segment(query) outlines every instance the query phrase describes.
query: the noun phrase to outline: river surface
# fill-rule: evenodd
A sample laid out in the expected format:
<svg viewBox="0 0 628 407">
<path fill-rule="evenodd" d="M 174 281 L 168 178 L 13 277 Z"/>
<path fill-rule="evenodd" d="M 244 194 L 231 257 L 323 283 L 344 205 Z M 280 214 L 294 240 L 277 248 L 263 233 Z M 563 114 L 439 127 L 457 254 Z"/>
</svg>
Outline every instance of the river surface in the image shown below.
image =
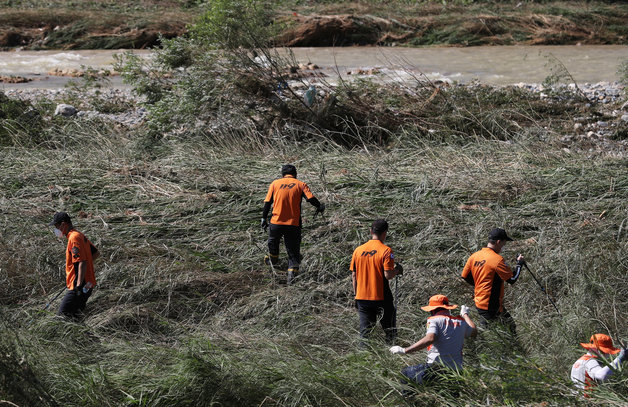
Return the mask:
<svg viewBox="0 0 628 407">
<path fill-rule="evenodd" d="M 360 77 L 363 72 L 379 71 L 378 80 L 410 80 L 418 75 L 424 75 L 433 80 L 468 82 L 474 80 L 489 84 L 504 85 L 519 83 L 541 83 L 551 72 L 552 67 L 562 64 L 578 83 L 610 82 L 618 80 L 617 70 L 620 63 L 628 58 L 628 46 L 495 46 L 458 48 L 450 47 L 428 48 L 374 47 L 316 48 L 293 48 L 292 52 L 298 62 L 315 64 L 320 67 L 328 82 L 336 82 L 339 76 L 346 78 Z M 0 89 L 49 88 L 62 88 L 71 78 L 49 75 L 53 69 L 80 69 L 87 66 L 97 69 L 110 68 L 114 62 L 113 55 L 124 50 L 85 50 L 81 51 L 18 51 L 0 52 L 0 75 L 29 77 L 34 80 L 24 84 L 0 83 Z M 113 77 L 109 86 L 125 87 L 120 77 Z M 150 58 L 151 51 L 133 51 L 143 57 Z"/>
</svg>

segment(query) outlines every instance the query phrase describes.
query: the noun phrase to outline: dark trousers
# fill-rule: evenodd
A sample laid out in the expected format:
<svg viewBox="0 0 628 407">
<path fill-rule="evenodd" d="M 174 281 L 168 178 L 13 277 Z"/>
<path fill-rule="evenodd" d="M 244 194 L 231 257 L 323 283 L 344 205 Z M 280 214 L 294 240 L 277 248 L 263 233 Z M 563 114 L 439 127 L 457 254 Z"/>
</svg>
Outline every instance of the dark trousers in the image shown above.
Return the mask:
<svg viewBox="0 0 628 407">
<path fill-rule="evenodd" d="M 500 324 L 509 329 L 512 334 L 516 334 L 516 324 L 514 320 L 507 310 L 504 307 L 502 312 L 494 312 L 477 308 L 477 310 L 481 318 L 480 321 L 481 326 L 485 328 L 493 324 Z"/>
<path fill-rule="evenodd" d="M 288 267 L 294 269 L 298 269 L 301 261 L 300 249 L 301 241 L 301 226 L 281 225 L 271 224 L 269 228 L 268 249 L 270 254 L 274 256 L 278 256 L 281 239 L 283 238 L 289 261 Z"/>
<path fill-rule="evenodd" d="M 392 300 L 377 301 L 363 300 L 356 300 L 358 313 L 360 324 L 360 337 L 364 339 L 370 335 L 374 328 L 377 320 L 378 314 L 382 313 L 380 323 L 386 335 L 386 341 L 388 344 L 392 344 L 396 336 L 396 326 L 395 322 L 396 318 L 396 312 Z"/>
<path fill-rule="evenodd" d="M 64 316 L 69 318 L 76 319 L 80 313 L 85 309 L 88 298 L 91 296 L 92 288 L 86 293 L 81 292 L 79 296 L 77 290 L 68 290 L 62 300 L 58 313 L 58 315 Z"/>
<path fill-rule="evenodd" d="M 412 382 L 419 384 L 428 384 L 436 382 L 439 380 L 439 373 L 446 369 L 446 368 L 436 363 L 431 364 L 423 364 L 417 365 L 407 366 L 401 370 L 402 375 L 403 375 Z M 403 380 L 402 381 L 403 384 L 407 384 L 407 381 Z"/>
</svg>

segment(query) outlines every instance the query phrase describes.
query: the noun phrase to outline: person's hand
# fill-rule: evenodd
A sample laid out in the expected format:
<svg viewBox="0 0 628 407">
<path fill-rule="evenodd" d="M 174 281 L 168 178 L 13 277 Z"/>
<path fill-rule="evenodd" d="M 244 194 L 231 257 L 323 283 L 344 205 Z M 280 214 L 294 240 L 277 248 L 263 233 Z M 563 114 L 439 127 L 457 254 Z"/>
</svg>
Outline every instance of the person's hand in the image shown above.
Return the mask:
<svg viewBox="0 0 628 407">
<path fill-rule="evenodd" d="M 524 265 L 525 263 L 524 256 L 521 254 L 519 254 L 517 258 L 517 264 L 520 265 Z"/>
<path fill-rule="evenodd" d="M 266 232 L 268 228 L 268 222 L 266 218 L 262 218 L 261 223 L 261 227 L 264 232 Z"/>
<path fill-rule="evenodd" d="M 626 348 L 622 348 L 617 357 L 617 359 L 619 363 L 620 364 L 624 362 L 628 356 L 628 352 L 627 352 Z"/>
<path fill-rule="evenodd" d="M 393 346 L 388 350 L 392 353 L 390 354 L 404 354 L 406 353 L 404 348 L 400 346 Z"/>
<path fill-rule="evenodd" d="M 80 297 L 84 294 L 83 290 L 84 284 L 79 284 L 81 285 L 76 286 L 75 291 L 74 289 L 76 297 Z"/>
<path fill-rule="evenodd" d="M 396 270 L 398 275 L 403 275 L 403 267 L 400 263 L 396 263 L 394 269 L 395 270 Z"/>
<path fill-rule="evenodd" d="M 324 212 L 326 208 L 325 204 L 323 203 L 321 203 L 317 209 L 316 207 L 315 215 L 321 214 L 321 216 Z"/>
<path fill-rule="evenodd" d="M 468 307 L 465 305 L 461 305 L 460 310 L 460 316 L 463 317 L 469 313 L 469 307 Z"/>
</svg>

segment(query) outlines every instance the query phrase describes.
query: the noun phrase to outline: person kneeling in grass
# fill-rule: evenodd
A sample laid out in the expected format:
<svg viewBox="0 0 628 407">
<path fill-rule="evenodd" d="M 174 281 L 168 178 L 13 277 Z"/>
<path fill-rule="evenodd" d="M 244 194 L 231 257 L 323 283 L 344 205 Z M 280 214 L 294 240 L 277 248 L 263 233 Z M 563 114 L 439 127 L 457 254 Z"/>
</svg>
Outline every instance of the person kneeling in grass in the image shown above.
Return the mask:
<svg viewBox="0 0 628 407">
<path fill-rule="evenodd" d="M 406 367 L 400 372 L 412 381 L 419 384 L 433 381 L 438 374 L 438 371 L 446 367 L 456 370 L 461 370 L 463 363 L 462 351 L 465 338 L 477 335 L 477 327 L 468 314 L 468 307 L 464 305 L 461 306 L 459 317 L 452 316 L 449 310 L 457 308 L 457 305 L 450 305 L 447 297 L 443 295 L 435 295 L 430 298 L 428 306 L 420 307 L 431 314 L 427 321 L 427 331 L 425 336 L 414 344 L 406 348 L 399 346 L 390 347 L 390 352 L 394 354 L 403 354 L 415 352 L 424 348 L 428 348 L 427 363 Z"/>
<path fill-rule="evenodd" d="M 571 379 L 577 388 L 584 391 L 584 396 L 588 397 L 596 382 L 602 382 L 612 375 L 614 370 L 618 369 L 622 362 L 627 358 L 626 349 L 615 348 L 610 337 L 604 334 L 593 334 L 590 339 L 590 343 L 580 343 L 582 347 L 589 351 L 577 360 L 572 367 L 571 374 Z M 598 357 L 604 356 L 619 354 L 609 365 L 604 366 L 598 361 Z"/>
</svg>

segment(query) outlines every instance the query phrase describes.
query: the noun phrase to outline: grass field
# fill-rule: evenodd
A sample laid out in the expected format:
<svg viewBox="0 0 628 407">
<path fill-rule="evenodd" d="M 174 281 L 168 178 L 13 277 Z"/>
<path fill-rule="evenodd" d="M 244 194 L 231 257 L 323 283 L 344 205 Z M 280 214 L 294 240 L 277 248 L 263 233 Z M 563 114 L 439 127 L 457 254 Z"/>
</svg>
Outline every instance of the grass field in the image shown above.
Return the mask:
<svg viewBox="0 0 628 407">
<path fill-rule="evenodd" d="M 42 101 L 35 106 L 41 115 L 10 121 L 11 112 L 29 108 L 2 99 L 3 113 L 1 161 L 0 310 L 0 399 L 20 405 L 133 406 L 260 405 L 264 406 L 531 405 L 626 405 L 628 376 L 618 373 L 586 403 L 570 391 L 570 365 L 584 352 L 578 345 L 596 331 L 625 339 L 627 322 L 628 174 L 625 143 L 620 140 L 602 146 L 594 141 L 560 141 L 579 116 L 595 119 L 603 114 L 580 99 L 539 99 L 517 90 L 492 90 L 485 87 L 445 88 L 435 97 L 419 83 L 412 97 L 367 85 L 346 92 L 377 112 L 417 121 L 386 132 L 386 142 L 370 140 L 377 117 L 356 123 L 351 143 L 337 143 L 323 134 L 295 139 L 290 132 L 262 133 L 254 127 L 216 127 L 203 132 L 175 132 L 158 137 L 141 127 L 131 129 L 95 120 L 52 117 L 54 101 Z M 406 269 L 398 282 L 400 344 L 408 345 L 423 336 L 426 314 L 419 309 L 435 293 L 445 293 L 454 303 L 472 305 L 471 290 L 458 276 L 468 255 L 483 246 L 490 228 L 504 226 L 516 240 L 504 250 L 509 263 L 521 251 L 561 311 L 559 315 L 526 271 L 517 284 L 506 288 L 506 305 L 518 324 L 518 345 L 505 338 L 503 333 L 485 331 L 465 346 L 465 371 L 437 387 L 417 388 L 416 398 L 402 398 L 398 371 L 407 364 L 423 362 L 423 352 L 411 357 L 390 356 L 381 335 L 376 335 L 369 351 L 357 350 L 357 316 L 354 311 L 348 269 L 351 251 L 368 238 L 368 227 L 374 218 L 387 217 L 391 226 L 388 242 Z M 303 274 L 294 285 L 287 286 L 262 263 L 266 238 L 258 226 L 267 185 L 277 177 L 281 163 L 295 163 L 302 178 L 328 207 L 324 217 L 313 218 L 314 208 L 304 208 Z M 56 210 L 66 210 L 103 254 L 96 264 L 97 286 L 82 323 L 64 322 L 53 316 L 60 300 L 42 310 L 63 285 L 64 246 L 46 225 Z M 388 106 L 378 106 L 370 100 L 385 100 Z"/>
</svg>

